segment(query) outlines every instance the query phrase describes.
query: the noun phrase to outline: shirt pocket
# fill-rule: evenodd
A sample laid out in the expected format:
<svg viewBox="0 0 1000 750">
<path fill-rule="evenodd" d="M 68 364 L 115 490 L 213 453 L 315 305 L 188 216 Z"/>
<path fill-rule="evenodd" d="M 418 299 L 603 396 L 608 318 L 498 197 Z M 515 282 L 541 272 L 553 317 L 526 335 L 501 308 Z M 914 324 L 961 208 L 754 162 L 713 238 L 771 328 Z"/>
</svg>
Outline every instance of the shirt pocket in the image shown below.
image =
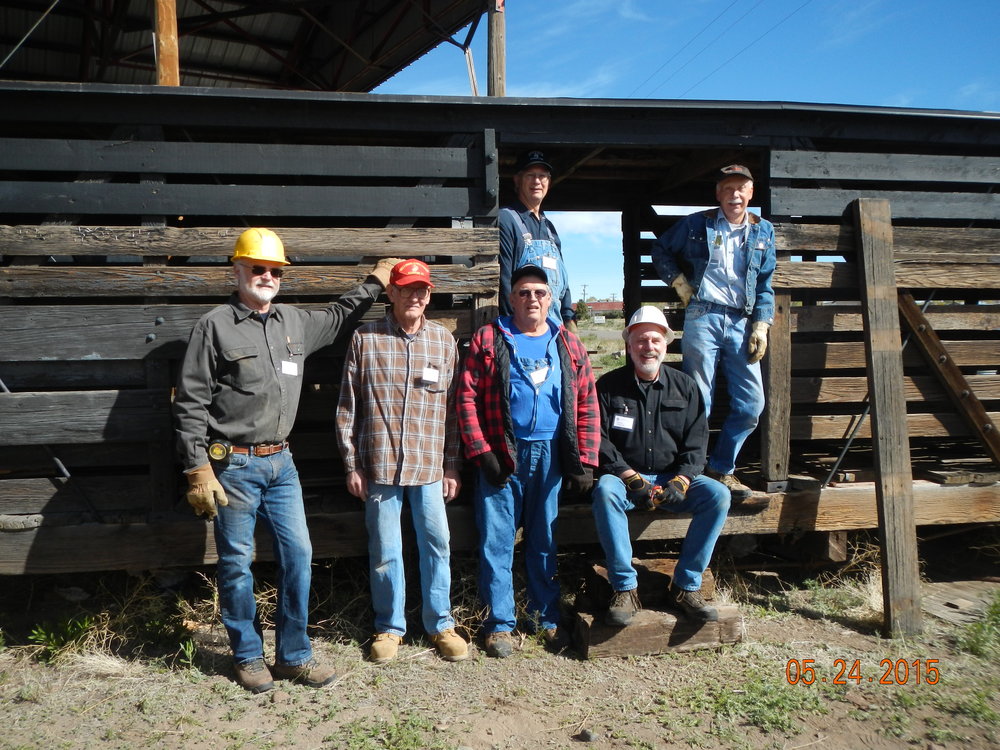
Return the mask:
<svg viewBox="0 0 1000 750">
<path fill-rule="evenodd" d="M 234 388 L 247 391 L 252 391 L 263 384 L 263 369 L 259 349 L 254 346 L 228 348 L 222 352 L 224 370 L 219 381 Z"/>
<path fill-rule="evenodd" d="M 675 430 L 682 425 L 682 418 L 684 413 L 688 406 L 688 402 L 683 399 L 662 399 L 660 403 L 659 413 L 660 421 L 660 426 L 666 430 L 671 431 Z"/>
</svg>

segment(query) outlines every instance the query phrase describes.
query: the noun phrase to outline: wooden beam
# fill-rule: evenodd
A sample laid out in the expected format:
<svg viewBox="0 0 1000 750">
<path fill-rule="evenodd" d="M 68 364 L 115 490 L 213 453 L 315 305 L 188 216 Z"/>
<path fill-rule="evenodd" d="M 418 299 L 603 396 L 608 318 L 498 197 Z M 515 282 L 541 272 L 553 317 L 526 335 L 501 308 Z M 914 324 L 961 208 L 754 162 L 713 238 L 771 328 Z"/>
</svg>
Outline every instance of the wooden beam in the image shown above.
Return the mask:
<svg viewBox="0 0 1000 750">
<path fill-rule="evenodd" d="M 912 295 L 908 293 L 900 293 L 898 303 L 901 318 L 909 330 L 919 349 L 924 355 L 932 371 L 937 376 L 957 410 L 983 445 L 995 463 L 1000 464 L 1000 434 L 967 380 L 916 303 Z"/>
<path fill-rule="evenodd" d="M 896 299 L 896 285 L 892 261 L 892 224 L 889 203 L 883 200 L 859 199 L 852 204 L 859 245 L 866 358 L 868 369 L 876 475 L 876 495 L 879 517 L 884 610 L 886 631 L 895 637 L 918 633 L 921 629 L 921 608 L 912 479 L 906 424 L 906 406 L 903 394 L 903 366 Z"/>
<path fill-rule="evenodd" d="M 488 18 L 488 84 L 487 95 L 491 97 L 506 97 L 506 57 L 504 0 L 492 0 L 489 7 Z"/>
<path fill-rule="evenodd" d="M 156 20 L 155 45 L 157 73 L 157 84 L 167 86 L 180 86 L 179 68 L 178 33 L 176 13 L 176 6 L 174 0 L 155 0 Z"/>
<path fill-rule="evenodd" d="M 790 449 L 790 425 L 789 421 L 791 402 L 789 396 L 791 385 L 791 297 L 787 294 L 775 294 L 775 319 L 769 333 L 770 344 L 763 362 L 767 395 L 760 434 L 761 444 L 761 469 L 767 491 L 777 491 L 785 489 L 789 469 Z"/>
</svg>

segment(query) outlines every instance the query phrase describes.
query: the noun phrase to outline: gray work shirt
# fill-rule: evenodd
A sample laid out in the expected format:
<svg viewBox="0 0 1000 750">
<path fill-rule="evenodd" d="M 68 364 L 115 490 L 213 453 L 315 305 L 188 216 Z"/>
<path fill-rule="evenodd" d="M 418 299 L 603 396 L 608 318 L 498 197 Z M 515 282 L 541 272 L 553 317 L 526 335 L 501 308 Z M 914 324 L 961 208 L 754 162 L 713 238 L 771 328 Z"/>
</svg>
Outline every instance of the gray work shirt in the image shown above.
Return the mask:
<svg viewBox="0 0 1000 750">
<path fill-rule="evenodd" d="M 273 304 L 265 320 L 241 303 L 235 293 L 227 302 L 204 315 L 193 328 L 182 367 L 174 403 L 178 448 L 185 472 L 208 463 L 207 446 L 211 439 L 222 438 L 236 444 L 278 443 L 286 439 L 295 420 L 303 379 L 303 364 L 309 354 L 334 342 L 346 323 L 357 323 L 384 288 L 370 276 L 368 281 L 343 295 L 325 309 L 308 311 L 286 304 Z"/>
</svg>

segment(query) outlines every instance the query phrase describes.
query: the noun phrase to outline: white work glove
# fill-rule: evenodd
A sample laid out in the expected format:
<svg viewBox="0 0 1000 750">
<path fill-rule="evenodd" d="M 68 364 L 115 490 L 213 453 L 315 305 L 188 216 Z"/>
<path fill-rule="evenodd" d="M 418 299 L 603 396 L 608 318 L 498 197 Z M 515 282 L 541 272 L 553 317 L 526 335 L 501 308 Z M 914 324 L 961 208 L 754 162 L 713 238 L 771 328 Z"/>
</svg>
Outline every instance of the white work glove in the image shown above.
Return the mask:
<svg viewBox="0 0 1000 750">
<path fill-rule="evenodd" d="M 224 489 L 218 481 L 210 464 L 206 464 L 186 473 L 189 483 L 189 489 L 186 496 L 188 502 L 194 509 L 197 516 L 206 515 L 209 520 L 214 519 L 217 514 L 217 505 L 224 506 L 228 505 L 228 499 Z"/>
<path fill-rule="evenodd" d="M 767 349 L 768 339 L 769 324 L 762 321 L 757 321 L 752 324 L 752 329 L 748 343 L 748 360 L 749 364 L 754 364 L 762 359 Z"/>
<path fill-rule="evenodd" d="M 695 291 L 688 281 L 683 273 L 679 273 L 670 284 L 677 293 L 683 306 L 687 307 Z"/>
</svg>

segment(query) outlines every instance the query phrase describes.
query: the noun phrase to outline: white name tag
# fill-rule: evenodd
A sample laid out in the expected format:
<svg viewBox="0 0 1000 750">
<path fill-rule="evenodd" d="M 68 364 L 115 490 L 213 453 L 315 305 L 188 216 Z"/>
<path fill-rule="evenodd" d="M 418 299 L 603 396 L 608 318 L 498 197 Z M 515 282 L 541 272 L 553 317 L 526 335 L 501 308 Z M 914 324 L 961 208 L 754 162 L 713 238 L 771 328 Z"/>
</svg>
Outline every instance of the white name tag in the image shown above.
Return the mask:
<svg viewBox="0 0 1000 750">
<path fill-rule="evenodd" d="M 281 360 L 281 371 L 283 375 L 298 376 L 298 364 L 293 361 Z"/>
<path fill-rule="evenodd" d="M 613 416 L 612 427 L 614 429 L 620 429 L 626 431 L 632 431 L 634 428 L 634 424 L 635 418 L 630 416 L 617 414 Z"/>
<path fill-rule="evenodd" d="M 543 268 L 548 269 L 556 269 L 557 267 L 556 259 L 551 257 L 546 256 L 542 258 L 542 262 Z"/>
<path fill-rule="evenodd" d="M 440 375 L 438 369 L 431 367 L 424 367 L 421 376 L 423 382 L 428 383 L 438 383 Z"/>
<path fill-rule="evenodd" d="M 540 369 L 533 371 L 530 376 L 532 381 L 535 386 L 539 385 L 545 381 L 549 370 L 548 366 Z"/>
</svg>

